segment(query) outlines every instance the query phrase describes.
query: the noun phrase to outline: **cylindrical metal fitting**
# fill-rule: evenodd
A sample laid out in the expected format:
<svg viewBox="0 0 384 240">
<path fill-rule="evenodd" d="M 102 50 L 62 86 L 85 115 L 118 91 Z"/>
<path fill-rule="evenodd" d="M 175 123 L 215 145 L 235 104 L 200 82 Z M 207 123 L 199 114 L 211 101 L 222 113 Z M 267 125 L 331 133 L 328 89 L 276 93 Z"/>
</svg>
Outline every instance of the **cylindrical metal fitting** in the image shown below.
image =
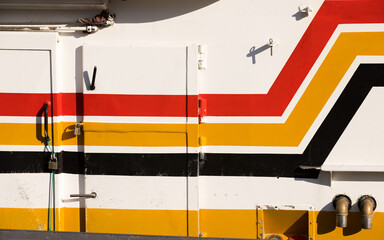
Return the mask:
<svg viewBox="0 0 384 240">
<path fill-rule="evenodd" d="M 360 197 L 358 201 L 358 207 L 359 207 L 362 220 L 362 228 L 365 229 L 370 229 L 372 228 L 372 224 L 373 212 L 376 208 L 376 202 L 374 198 L 368 195 L 363 195 L 365 196 Z"/>
<path fill-rule="evenodd" d="M 341 194 L 336 196 L 335 196 L 332 202 L 334 207 L 336 210 L 336 225 L 343 228 L 347 227 L 347 223 L 348 211 L 351 207 L 351 201 L 349 197 L 345 195 Z"/>
</svg>

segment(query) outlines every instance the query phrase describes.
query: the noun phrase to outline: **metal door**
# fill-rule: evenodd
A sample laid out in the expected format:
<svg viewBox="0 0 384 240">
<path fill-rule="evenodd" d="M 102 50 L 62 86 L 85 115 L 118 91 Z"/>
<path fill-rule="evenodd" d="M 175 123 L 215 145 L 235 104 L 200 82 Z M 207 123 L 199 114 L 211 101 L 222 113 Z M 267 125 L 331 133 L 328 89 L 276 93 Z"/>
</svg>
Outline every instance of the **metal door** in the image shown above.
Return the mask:
<svg viewBox="0 0 384 240">
<path fill-rule="evenodd" d="M 187 143 L 188 139 L 187 128 L 187 78 L 188 74 L 187 63 L 187 47 L 103 46 L 83 46 L 83 68 L 84 80 L 83 99 L 84 119 L 77 124 L 77 132 L 82 134 L 84 145 L 85 179 L 84 191 L 79 194 L 86 199 L 86 231 L 93 232 L 165 235 L 188 235 L 188 219 L 187 180 L 188 166 Z"/>
<path fill-rule="evenodd" d="M 0 220 L 0 228 L 11 229 L 24 229 L 45 230 L 54 229 L 53 211 L 47 208 L 54 208 L 54 194 L 53 173 L 48 167 L 48 163 L 53 156 L 52 152 L 55 139 L 53 135 L 54 129 L 52 124 L 54 109 L 53 99 L 54 85 L 53 87 L 57 37 L 56 33 L 38 33 L 0 32 L 0 126 L 1 130 L 0 139 L 0 183 L 0 190 L 4 193 L 0 200 L 0 213 L 3 220 Z"/>
</svg>

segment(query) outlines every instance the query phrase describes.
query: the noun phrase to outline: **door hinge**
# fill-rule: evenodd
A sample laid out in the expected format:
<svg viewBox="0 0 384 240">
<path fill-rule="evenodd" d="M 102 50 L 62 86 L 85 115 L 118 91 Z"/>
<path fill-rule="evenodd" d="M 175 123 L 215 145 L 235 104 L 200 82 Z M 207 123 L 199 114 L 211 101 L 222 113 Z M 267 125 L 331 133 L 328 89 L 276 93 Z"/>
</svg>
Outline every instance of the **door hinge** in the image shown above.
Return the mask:
<svg viewBox="0 0 384 240">
<path fill-rule="evenodd" d="M 201 123 L 203 119 L 207 114 L 206 115 L 207 111 L 207 103 L 205 99 L 199 98 L 198 101 L 198 113 L 199 123 Z"/>
<path fill-rule="evenodd" d="M 205 161 L 206 159 L 206 141 L 207 141 L 205 137 L 201 136 L 200 138 L 199 136 L 199 160 L 201 161 Z"/>
<path fill-rule="evenodd" d="M 207 45 L 199 45 L 198 48 L 198 69 L 201 70 L 206 70 L 207 68 Z"/>
</svg>

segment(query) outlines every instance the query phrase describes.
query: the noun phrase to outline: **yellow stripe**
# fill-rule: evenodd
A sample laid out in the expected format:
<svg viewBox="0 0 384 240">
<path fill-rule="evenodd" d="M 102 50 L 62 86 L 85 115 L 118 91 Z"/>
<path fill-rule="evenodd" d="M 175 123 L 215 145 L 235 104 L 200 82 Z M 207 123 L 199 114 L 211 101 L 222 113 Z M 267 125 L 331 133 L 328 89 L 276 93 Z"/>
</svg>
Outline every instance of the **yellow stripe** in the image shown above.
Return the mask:
<svg viewBox="0 0 384 240">
<path fill-rule="evenodd" d="M 84 126 L 84 145 L 101 146 L 174 146 L 186 146 L 186 124 L 123 124 L 85 123 Z"/>
<path fill-rule="evenodd" d="M 259 146 L 298 146 L 316 118 L 335 89 L 357 55 L 384 55 L 384 33 L 380 32 L 373 32 L 371 33 L 341 33 L 331 50 L 317 72 L 286 122 L 282 124 L 204 124 L 200 125 L 200 132 L 207 140 L 207 145 Z"/>
<path fill-rule="evenodd" d="M 187 210 L 128 210 L 106 209 L 87 209 L 87 231 L 91 232 L 137 234 L 165 235 L 182 236 L 187 236 Z"/>
<path fill-rule="evenodd" d="M 224 210 L 202 209 L 199 211 L 200 229 L 201 233 L 206 237 L 218 237 L 241 238 L 247 238 L 252 239 L 257 238 L 256 210 Z"/>
<path fill-rule="evenodd" d="M 77 145 L 100 146 L 149 146 L 154 147 L 183 146 L 187 146 L 187 139 L 190 147 L 197 147 L 197 125 L 175 124 L 135 124 L 131 123 L 127 124 L 121 123 L 84 123 L 84 133 L 78 137 L 74 135 L 74 123 L 68 122 L 60 122 L 54 124 L 54 130 L 55 134 L 54 139 L 55 145 Z M 44 146 L 44 127 L 40 124 L 1 123 L 0 124 L 2 131 L 0 138 L 0 145 L 39 145 Z M 49 135 L 52 136 L 51 131 L 49 131 Z M 51 124 L 48 128 L 51 130 Z"/>
<path fill-rule="evenodd" d="M 36 209 L 14 208 L 0 208 L 0 229 L 9 229 L 32 230 L 47 230 L 48 223 L 47 218 L 48 220 L 48 209 Z"/>
<path fill-rule="evenodd" d="M 184 210 L 133 210 L 111 209 L 90 209 L 68 208 L 56 209 L 56 231 L 69 231 L 74 232 L 85 231 L 89 232 L 110 233 L 142 234 L 147 235 L 160 235 L 187 236 L 188 231 L 187 224 L 188 224 L 187 217 L 191 220 L 197 220 L 197 212 Z M 48 209 L 3 208 L 0 208 L 0 229 L 40 230 L 47 231 L 48 221 Z M 197 231 L 195 227 L 190 228 L 191 233 L 195 233 L 195 235 L 190 234 L 190 236 L 196 236 Z M 81 221 L 85 222 L 85 218 L 87 222 L 85 226 L 81 226 Z"/>
<path fill-rule="evenodd" d="M 197 211 L 180 210 L 133 210 L 111 209 L 86 209 L 87 216 L 80 216 L 85 214 L 85 209 L 71 208 L 56 209 L 56 231 L 76 231 L 85 230 L 80 228 L 80 221 L 87 220 L 86 231 L 90 232 L 159 235 L 186 236 L 188 230 L 191 236 L 196 236 L 197 230 L 194 226 L 187 229 L 187 215 L 197 221 Z M 244 238 L 255 239 L 257 232 L 256 210 L 235 210 L 201 209 L 199 215 L 200 233 L 205 237 Z M 380 227 L 384 224 L 384 213 L 375 211 L 373 219 L 373 227 L 370 231 L 361 229 L 361 223 L 360 212 L 351 212 L 348 217 L 348 227 L 344 229 L 336 227 L 334 212 L 318 212 L 314 213 L 315 223 L 315 239 L 322 240 L 347 239 L 351 240 L 372 239 L 381 239 L 384 234 L 384 228 Z M 294 234 L 308 235 L 308 213 L 304 211 L 276 210 L 264 210 L 264 218 L 265 236 L 272 234 L 281 234 L 285 240 Z M 47 230 L 48 209 L 0 208 L 0 229 Z"/>
</svg>

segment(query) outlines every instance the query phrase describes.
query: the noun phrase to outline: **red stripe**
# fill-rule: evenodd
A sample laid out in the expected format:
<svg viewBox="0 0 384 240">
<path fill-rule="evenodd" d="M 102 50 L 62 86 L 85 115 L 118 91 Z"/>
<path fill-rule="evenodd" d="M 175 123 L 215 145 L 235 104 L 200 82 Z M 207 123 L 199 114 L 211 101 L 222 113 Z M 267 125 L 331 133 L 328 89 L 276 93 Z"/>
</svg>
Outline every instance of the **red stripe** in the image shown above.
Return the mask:
<svg viewBox="0 0 384 240">
<path fill-rule="evenodd" d="M 52 100 L 50 94 L 35 94 L 13 93 L 0 93 L 0 116 L 37 116 L 42 108 L 44 103 L 44 102 Z"/>
<path fill-rule="evenodd" d="M 91 95 L 84 95 L 84 115 L 91 116 L 147 116 L 170 117 L 187 117 L 187 99 L 185 95 L 119 95 L 93 94 Z M 188 116 L 196 117 L 192 108 Z M 191 102 L 195 97 L 197 100 L 197 96 L 190 96 Z M 193 107 L 197 109 L 197 106 Z M 193 108 L 192 102 L 191 104 Z"/>
<path fill-rule="evenodd" d="M 281 116 L 297 91 L 336 28 L 338 24 L 365 23 L 384 23 L 384 0 L 334 1 L 325 1 L 308 28 L 267 94 L 204 94 L 200 96 L 207 100 L 207 116 Z"/>
<path fill-rule="evenodd" d="M 197 96 L 188 96 L 188 108 L 187 107 L 187 97 L 184 95 L 121 95 L 99 94 L 61 93 L 59 94 L 53 94 L 53 102 L 54 116 L 65 115 L 109 116 L 147 116 L 170 117 L 187 117 L 187 108 L 189 117 L 197 117 Z M 34 116 L 41 115 L 41 110 L 45 101 L 51 101 L 51 94 L 33 94 L 11 93 L 0 93 L 0 102 L 3 103 L 0 107 L 0 116 Z"/>
</svg>

